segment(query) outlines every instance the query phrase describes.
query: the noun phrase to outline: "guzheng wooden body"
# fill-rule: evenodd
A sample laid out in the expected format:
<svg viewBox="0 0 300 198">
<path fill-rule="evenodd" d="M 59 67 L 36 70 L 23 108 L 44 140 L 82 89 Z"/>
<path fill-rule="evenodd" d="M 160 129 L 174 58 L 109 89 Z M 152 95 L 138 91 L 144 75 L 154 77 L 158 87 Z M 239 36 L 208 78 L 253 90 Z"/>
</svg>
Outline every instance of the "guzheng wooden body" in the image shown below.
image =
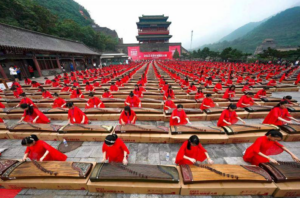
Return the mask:
<svg viewBox="0 0 300 198">
<path fill-rule="evenodd" d="M 289 88 L 298 87 L 296 85 L 288 84 L 278 84 L 274 87 L 279 88 Z"/>
<path fill-rule="evenodd" d="M 163 110 L 150 108 L 142 108 L 132 107 L 131 109 L 137 114 L 163 114 Z"/>
<path fill-rule="evenodd" d="M 6 112 L 8 114 L 15 114 L 24 113 L 24 109 L 20 108 L 6 108 L 2 110 L 4 111 L 2 112 Z"/>
<path fill-rule="evenodd" d="M 229 98 L 229 101 L 233 102 L 237 102 L 241 99 L 238 97 L 232 97 L 234 98 Z M 256 102 L 260 102 L 262 100 L 255 98 L 251 98 Z"/>
<path fill-rule="evenodd" d="M 223 129 L 219 127 L 210 126 L 198 125 L 179 125 L 175 127 L 177 128 L 173 127 L 175 126 L 170 126 L 171 133 L 174 134 L 225 134 L 224 129 Z"/>
<path fill-rule="evenodd" d="M 273 129 L 279 129 L 278 127 L 274 125 L 258 124 L 249 125 L 237 124 L 233 124 L 235 125 L 224 126 L 223 128 L 228 135 L 238 134 L 243 133 L 247 133 L 262 132 L 266 132 Z"/>
<path fill-rule="evenodd" d="M 244 109 L 249 112 L 268 112 L 274 107 L 270 106 L 251 106 L 249 107 L 245 107 Z"/>
<path fill-rule="evenodd" d="M 89 109 L 84 109 L 84 112 L 87 114 L 117 114 L 121 113 L 122 109 L 118 108 L 87 108 Z"/>
<path fill-rule="evenodd" d="M 5 181 L 6 180 L 24 179 L 39 178 L 77 178 L 86 178 L 90 172 L 93 166 L 93 163 L 74 162 L 60 161 L 47 161 L 43 162 L 32 161 L 28 162 L 19 162 L 11 166 L 2 174 L 1 179 Z"/>
<path fill-rule="evenodd" d="M 203 114 L 203 111 L 200 109 L 185 108 L 184 109 L 185 113 L 188 114 Z M 165 114 L 167 115 L 171 115 L 173 111 L 173 110 L 176 108 L 172 109 L 165 110 Z"/>
<path fill-rule="evenodd" d="M 176 104 L 192 103 L 195 103 L 195 100 L 187 99 L 175 99 L 172 101 Z"/>
<path fill-rule="evenodd" d="M 113 131 L 113 126 L 103 125 L 92 125 L 74 124 L 67 124 L 69 125 L 61 126 L 60 127 L 58 130 L 59 133 L 109 133 Z"/>
<path fill-rule="evenodd" d="M 117 125 L 115 128 L 115 133 L 153 133 L 164 134 L 168 134 L 169 130 L 168 131 L 168 127 L 161 126 L 147 125 L 136 125 L 128 124 L 126 125 Z"/>
<path fill-rule="evenodd" d="M 105 181 L 123 181 L 146 182 L 152 182 L 173 183 L 179 183 L 179 173 L 175 167 L 159 165 L 134 164 L 128 164 L 127 166 L 117 163 L 97 163 L 94 169 L 91 174 L 90 179 L 92 182 Z"/>
<path fill-rule="evenodd" d="M 0 123 L 0 130 L 4 130 L 8 129 L 7 124 L 4 123 Z"/>
<path fill-rule="evenodd" d="M 212 108 L 206 109 L 203 111 L 207 114 L 220 114 L 227 108 L 223 107 L 214 107 Z M 234 111 L 238 112 L 242 112 L 245 110 L 242 108 L 238 108 Z"/>
<path fill-rule="evenodd" d="M 281 129 L 285 132 L 291 134 L 300 134 L 300 124 L 286 124 L 288 125 L 284 125 L 280 126 L 280 130 Z"/>
<path fill-rule="evenodd" d="M 264 102 L 279 102 L 283 99 L 282 98 L 268 97 L 264 97 L 260 99 Z M 298 101 L 293 99 L 292 98 L 291 102 L 295 103 Z"/>
<path fill-rule="evenodd" d="M 264 169 L 271 175 L 275 182 L 294 181 L 300 181 L 300 163 L 294 162 L 284 162 L 278 161 L 280 165 L 279 165 L 272 163 L 261 163 L 260 166 L 261 167 Z"/>
<path fill-rule="evenodd" d="M 125 102 L 125 99 L 115 98 L 101 98 L 101 101 L 104 103 L 116 103 Z"/>
<path fill-rule="evenodd" d="M 240 165 L 216 164 L 212 165 L 182 165 L 180 166 L 184 184 L 200 183 L 209 182 L 231 182 L 235 181 L 242 182 L 272 182 L 272 178 L 265 170 L 261 168 L 256 166 Z"/>
<path fill-rule="evenodd" d="M 300 106 L 292 106 L 294 107 L 289 107 L 287 108 L 289 112 L 299 112 L 300 114 Z"/>
<path fill-rule="evenodd" d="M 4 160 L 0 160 L 0 176 L 9 168 L 13 165 L 17 163 L 19 161 L 15 160 L 3 159 Z"/>
<path fill-rule="evenodd" d="M 57 132 L 61 127 L 60 125 L 48 124 L 40 124 L 22 123 L 18 123 L 13 125 L 8 129 L 12 132 L 18 132 L 22 131 L 34 132 Z"/>
<path fill-rule="evenodd" d="M 44 109 L 40 108 L 39 110 L 46 114 L 63 114 L 61 113 L 67 114 L 69 110 L 68 108 L 61 108 L 57 107 L 59 108 L 54 108 Z"/>
</svg>

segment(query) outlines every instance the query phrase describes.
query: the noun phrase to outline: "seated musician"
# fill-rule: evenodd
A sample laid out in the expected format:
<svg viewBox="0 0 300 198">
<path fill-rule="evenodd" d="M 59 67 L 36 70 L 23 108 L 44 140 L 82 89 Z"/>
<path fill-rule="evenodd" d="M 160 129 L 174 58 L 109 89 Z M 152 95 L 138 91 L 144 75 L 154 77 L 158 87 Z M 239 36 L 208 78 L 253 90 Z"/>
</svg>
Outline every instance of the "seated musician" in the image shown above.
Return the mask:
<svg viewBox="0 0 300 198">
<path fill-rule="evenodd" d="M 139 78 L 138 82 L 136 83 L 141 85 L 144 86 L 145 85 L 145 81 L 143 80 L 141 79 L 143 78 Z"/>
<path fill-rule="evenodd" d="M 19 107 L 21 104 L 27 104 L 34 107 L 34 108 L 38 108 L 37 107 L 29 97 L 28 99 L 25 93 L 25 92 L 24 92 L 19 95 L 23 98 L 20 100 L 20 102 L 15 108 Z"/>
<path fill-rule="evenodd" d="M 49 98 L 53 98 L 52 94 L 48 91 L 43 88 L 41 88 L 42 96 L 43 99 Z"/>
<path fill-rule="evenodd" d="M 238 119 L 239 120 L 244 124 L 246 124 L 244 120 L 237 116 L 235 109 L 236 111 L 237 107 L 235 104 L 230 104 L 227 109 L 223 110 L 219 119 L 217 123 L 217 126 L 220 127 L 231 125 L 237 123 Z"/>
<path fill-rule="evenodd" d="M 271 79 L 268 83 L 267 85 L 270 86 L 276 86 L 277 84 L 276 80 L 275 79 Z"/>
<path fill-rule="evenodd" d="M 104 92 L 101 97 L 102 98 L 113 98 L 113 96 L 107 88 L 106 89 L 105 87 Z"/>
<path fill-rule="evenodd" d="M 254 98 L 259 98 L 259 99 L 267 97 L 267 90 L 269 90 L 269 88 L 267 87 L 262 87 L 264 88 L 260 90 L 255 94 Z"/>
<path fill-rule="evenodd" d="M 47 85 L 51 85 L 52 83 L 52 81 L 46 77 L 43 79 L 45 79 L 45 83 L 43 84 Z"/>
<path fill-rule="evenodd" d="M 85 91 L 87 91 L 91 92 L 95 91 L 95 89 L 93 85 L 92 85 L 88 82 L 86 82 Z"/>
<path fill-rule="evenodd" d="M 283 97 L 284 98 L 280 101 L 287 101 L 288 103 L 287 107 L 288 106 L 290 107 L 293 106 L 300 106 L 296 103 L 294 103 L 290 100 L 292 100 L 292 96 L 288 96 L 290 95 Z"/>
<path fill-rule="evenodd" d="M 143 92 L 146 92 L 146 89 L 140 84 L 138 84 L 139 88 L 143 94 Z"/>
<path fill-rule="evenodd" d="M 229 77 L 225 84 L 225 86 L 232 86 L 233 84 L 233 80 L 232 82 L 233 78 L 234 77 L 230 77 L 230 79 Z"/>
<path fill-rule="evenodd" d="M 295 118 L 290 115 L 287 108 L 288 106 L 288 102 L 286 101 L 281 101 L 273 108 L 272 109 L 266 117 L 263 122 L 263 124 L 272 124 L 278 126 L 284 125 L 287 124 L 292 124 L 294 120 L 294 122 L 300 123 L 300 120 L 295 119 Z"/>
<path fill-rule="evenodd" d="M 121 87 L 123 87 L 123 85 L 122 81 L 118 78 L 117 77 L 116 86 Z"/>
<path fill-rule="evenodd" d="M 0 103 L 0 108 L 6 108 L 4 104 L 1 102 Z"/>
<path fill-rule="evenodd" d="M 47 124 L 45 123 L 50 123 L 50 120 L 40 111 L 36 108 L 27 104 L 21 104 L 20 108 L 24 109 L 24 113 L 20 120 L 17 122 L 21 122 L 23 121 L 31 123 L 42 123 Z"/>
<path fill-rule="evenodd" d="M 14 86 L 18 87 L 22 87 L 19 83 L 19 79 L 17 78 L 15 79 L 14 80 L 11 86 L 11 87 Z M 32 83 L 32 82 L 31 81 L 31 83 Z"/>
<path fill-rule="evenodd" d="M 64 108 L 66 104 L 66 102 L 63 98 L 59 97 L 60 96 L 56 93 L 53 94 L 53 95 L 55 99 L 53 103 L 52 108 Z"/>
<path fill-rule="evenodd" d="M 89 99 L 85 107 L 85 109 L 90 108 L 105 108 L 105 106 L 103 102 L 97 97 L 94 96 L 94 93 L 90 92 L 88 96 L 89 96 Z"/>
<path fill-rule="evenodd" d="M 259 106 L 262 105 L 258 103 L 253 100 L 253 98 L 252 98 L 254 94 L 252 93 L 254 92 L 246 92 L 245 95 L 242 96 L 237 103 L 236 106 L 242 108 L 252 106 L 255 104 Z"/>
<path fill-rule="evenodd" d="M 168 96 L 167 99 L 164 104 L 164 110 L 166 110 L 176 108 L 176 106 L 174 102 L 172 101 L 172 97 L 170 96 Z"/>
<path fill-rule="evenodd" d="M 26 77 L 24 77 L 25 86 L 26 85 L 31 85 L 32 81 L 30 79 Z"/>
<path fill-rule="evenodd" d="M 58 81 L 54 79 L 53 81 L 52 79 L 52 87 L 61 87 L 60 83 L 59 82 L 61 81 Z"/>
<path fill-rule="evenodd" d="M 134 95 L 132 91 L 131 91 L 129 95 L 126 99 L 125 102 L 125 106 L 136 107 L 141 107 L 141 101 L 138 97 Z"/>
<path fill-rule="evenodd" d="M 59 91 L 62 92 L 68 92 L 73 88 L 69 87 L 69 85 L 65 84 L 64 84 L 64 87 Z"/>
<path fill-rule="evenodd" d="M 219 81 L 215 86 L 213 91 L 217 93 L 223 91 L 222 82 L 222 80 L 219 80 Z"/>
<path fill-rule="evenodd" d="M 253 76 L 253 78 L 252 76 L 250 80 L 249 78 L 249 85 L 251 86 L 255 85 L 256 81 L 255 80 L 255 76 Z"/>
<path fill-rule="evenodd" d="M 143 98 L 143 94 L 141 89 L 137 83 L 135 86 L 134 92 L 133 90 L 134 95 L 140 98 Z"/>
<path fill-rule="evenodd" d="M 192 135 L 189 139 L 184 142 L 180 148 L 177 154 L 175 162 L 178 165 L 190 164 L 194 164 L 198 161 L 203 162 L 206 158 L 208 163 L 209 164 L 213 164 L 213 162 L 209 156 L 207 152 L 203 147 L 200 142 L 198 137 L 196 135 Z"/>
<path fill-rule="evenodd" d="M 64 84 L 70 84 L 70 79 L 68 78 L 64 78 L 64 82 L 63 80 Z"/>
<path fill-rule="evenodd" d="M 104 163 L 108 160 L 109 163 L 114 162 L 124 163 L 123 164 L 123 165 L 127 165 L 128 163 L 128 159 L 127 161 L 128 156 L 130 153 L 128 149 L 124 143 L 116 134 L 111 134 L 113 135 L 108 135 L 105 139 L 104 143 L 102 147 L 103 156 L 103 160 L 100 162 Z"/>
<path fill-rule="evenodd" d="M 243 91 L 244 93 L 250 91 L 251 89 L 251 87 L 250 87 L 248 82 L 246 82 L 242 89 L 242 93 Z"/>
<path fill-rule="evenodd" d="M 27 158 L 31 159 L 29 160 L 44 161 L 66 161 L 67 157 L 67 156 L 51 146 L 45 142 L 41 140 L 40 141 L 36 135 L 32 135 L 28 137 L 26 137 L 21 141 L 21 145 L 27 147 L 25 153 L 24 157 L 23 157 L 22 161 L 26 161 Z"/>
<path fill-rule="evenodd" d="M 186 77 L 184 81 L 181 83 L 181 87 L 188 87 L 190 84 L 187 77 Z"/>
<path fill-rule="evenodd" d="M 37 88 L 41 86 L 40 83 L 36 82 L 37 81 L 32 81 L 32 85 L 31 83 L 32 87 L 31 85 L 32 88 Z"/>
<path fill-rule="evenodd" d="M 188 88 L 187 93 L 189 94 L 191 92 L 197 91 L 197 88 L 193 82 L 192 82 Z"/>
<path fill-rule="evenodd" d="M 235 96 L 235 86 L 233 85 L 228 88 L 226 90 L 223 96 L 224 99 L 228 99 L 236 97 Z"/>
<path fill-rule="evenodd" d="M 80 89 L 73 86 L 71 91 L 70 98 L 84 98 L 84 96 Z"/>
<path fill-rule="evenodd" d="M 199 87 L 195 95 L 195 99 L 198 103 L 203 97 L 204 99 L 204 92 L 203 94 L 202 89 L 203 88 Z"/>
<path fill-rule="evenodd" d="M 24 92 L 23 91 L 21 87 L 12 86 L 11 89 L 12 92 L 13 90 L 13 93 L 15 97 L 15 98 L 19 98 L 20 94 Z"/>
<path fill-rule="evenodd" d="M 97 81 L 93 81 L 93 86 L 96 87 L 101 87 L 100 83 Z"/>
<path fill-rule="evenodd" d="M 124 110 L 122 111 L 119 119 L 119 123 L 122 125 L 131 124 L 135 124 L 137 118 L 135 112 L 129 107 L 131 106 L 125 106 Z"/>
<path fill-rule="evenodd" d="M 73 102 L 67 102 L 66 107 L 69 108 L 68 115 L 68 124 L 89 124 L 89 121 L 85 113 L 79 108 L 75 106 Z"/>
<path fill-rule="evenodd" d="M 202 110 L 210 108 L 217 106 L 219 105 L 216 103 L 215 104 L 213 100 L 212 99 L 212 94 L 206 94 L 206 96 L 203 100 L 201 105 L 200 108 Z"/>
<path fill-rule="evenodd" d="M 283 136 L 280 131 L 274 129 L 269 131 L 264 136 L 257 138 L 255 142 L 249 147 L 246 150 L 243 157 L 244 161 L 245 161 L 252 164 L 253 165 L 257 165 L 257 166 L 261 163 L 265 163 L 269 162 L 277 164 L 279 164 L 276 160 L 268 156 L 271 155 L 277 155 L 283 152 L 284 151 L 291 155 L 291 156 L 294 161 L 299 163 L 300 159 L 298 158 L 290 151 L 285 147 L 279 143 L 277 142 L 282 140 Z"/>
<path fill-rule="evenodd" d="M 174 109 L 170 118 L 170 126 L 175 126 L 180 125 L 191 124 L 183 108 L 183 105 L 179 104 L 178 104 L 176 109 Z M 175 129 L 176 131 L 176 128 Z"/>
<path fill-rule="evenodd" d="M 72 86 L 75 87 L 80 87 L 80 85 L 77 81 L 73 81 Z"/>
<path fill-rule="evenodd" d="M 116 83 L 112 82 L 110 87 L 109 90 L 113 92 L 119 91 L 119 88 L 114 84 Z"/>
<path fill-rule="evenodd" d="M 168 89 L 164 94 L 164 98 L 162 99 L 167 100 L 168 96 L 169 96 L 173 99 L 175 99 L 175 95 L 173 89 L 172 91 L 172 87 L 170 84 Z"/>
</svg>

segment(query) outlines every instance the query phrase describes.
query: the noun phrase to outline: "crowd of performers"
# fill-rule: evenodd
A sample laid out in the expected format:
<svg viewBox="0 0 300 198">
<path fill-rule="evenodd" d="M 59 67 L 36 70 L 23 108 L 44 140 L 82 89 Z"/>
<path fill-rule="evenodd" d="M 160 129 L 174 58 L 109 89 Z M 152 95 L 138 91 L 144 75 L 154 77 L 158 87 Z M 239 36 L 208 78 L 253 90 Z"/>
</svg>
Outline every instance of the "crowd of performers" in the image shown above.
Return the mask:
<svg viewBox="0 0 300 198">
<path fill-rule="evenodd" d="M 201 109 L 207 109 L 218 105 L 213 99 L 211 94 L 204 94 L 201 90 L 213 85 L 213 79 L 220 79 L 214 86 L 214 93 L 223 93 L 223 98 L 228 99 L 235 97 L 235 85 L 242 84 L 244 94 L 236 104 L 230 104 L 221 114 L 217 123 L 219 127 L 235 124 L 239 121 L 245 124 L 246 122 L 238 116 L 235 110 L 239 107 L 241 108 L 259 104 L 255 102 L 252 98 L 262 98 L 267 96 L 268 86 L 274 86 L 289 78 L 299 68 L 277 65 L 249 64 L 241 63 L 237 64 L 229 63 L 194 62 L 157 62 L 152 68 L 159 83 L 161 92 L 164 96 L 164 110 L 174 109 L 169 122 L 170 126 L 187 125 L 191 124 L 182 104 L 175 105 L 173 101 L 176 97 L 176 93 L 166 81 L 164 76 L 172 77 L 187 93 L 196 92 L 195 101 L 202 100 Z M 59 92 L 52 94 L 39 83 L 26 78 L 24 83 L 40 89 L 43 98 L 53 98 L 53 108 L 60 107 L 68 107 L 68 123 L 73 124 L 89 124 L 88 118 L 80 108 L 76 107 L 73 102 L 66 102 L 58 93 L 68 92 L 71 98 L 85 98 L 79 87 L 78 78 L 85 84 L 85 91 L 90 92 L 85 108 L 105 108 L 102 98 L 114 98 L 113 93 L 119 91 L 119 87 L 123 87 L 144 64 L 132 64 L 128 67 L 120 66 L 113 66 L 102 69 L 91 69 L 57 75 L 51 80 L 46 78 L 43 84 L 62 88 Z M 279 154 L 284 151 L 290 154 L 294 161 L 300 162 L 294 154 L 278 142 L 283 137 L 279 130 L 271 130 L 257 140 L 244 152 L 244 160 L 254 165 L 266 162 L 279 163 L 269 156 Z M 148 65 L 138 82 L 125 100 L 125 107 L 118 120 L 121 125 L 135 124 L 137 116 L 131 107 L 142 107 L 141 99 L 145 90 L 150 63 Z M 33 135 L 22 140 L 22 145 L 27 146 L 24 158 L 36 159 L 41 161 L 56 160 L 62 161 L 66 160 L 66 156 Z M 179 150 L 175 162 L 177 164 L 192 164 L 206 160 L 210 164 L 214 163 L 196 135 L 194 135 L 185 141 Z M 25 94 L 21 86 L 16 79 L 11 88 L 16 98 L 21 98 L 20 102 L 16 107 L 24 108 L 24 113 L 19 122 L 42 123 L 49 123 L 50 121 Z M 106 137 L 102 148 L 103 156 L 103 162 L 119 162 L 126 165 L 128 156 L 130 152 L 122 140 L 115 133 Z M 300 122 L 289 114 L 287 107 L 297 105 L 291 102 L 292 96 L 285 96 L 269 113 L 264 120 L 263 124 L 271 124 L 279 126 L 295 122 Z M 101 98 L 95 96 L 92 92 L 102 84 L 110 82 L 114 78 L 109 89 L 105 89 Z M 255 93 L 251 90 L 253 85 L 261 84 L 264 80 L 267 86 Z M 300 73 L 293 82 L 297 85 L 300 81 Z M 195 82 L 201 85 L 196 88 Z M 162 70 L 165 76 L 161 75 Z M 224 85 L 229 88 L 224 89 Z"/>
</svg>

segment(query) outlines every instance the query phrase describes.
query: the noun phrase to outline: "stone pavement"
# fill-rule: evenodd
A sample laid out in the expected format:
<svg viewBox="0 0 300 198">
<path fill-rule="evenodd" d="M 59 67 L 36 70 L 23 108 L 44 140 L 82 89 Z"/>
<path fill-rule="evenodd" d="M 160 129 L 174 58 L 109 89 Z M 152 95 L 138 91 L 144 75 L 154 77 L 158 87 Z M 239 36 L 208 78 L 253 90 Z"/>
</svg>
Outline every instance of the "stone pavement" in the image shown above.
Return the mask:
<svg viewBox="0 0 300 198">
<path fill-rule="evenodd" d="M 129 159 L 129 163 L 148 164 L 174 165 L 174 161 L 178 150 L 182 144 L 165 144 L 131 143 L 126 143 L 130 151 Z M 42 190 L 24 189 L 18 194 L 18 198 L 40 197 L 47 198 L 53 197 L 57 198 L 66 197 L 78 198 L 85 197 L 131 198 L 135 198 L 139 197 L 146 198 L 173 198 L 186 197 L 186 196 L 170 195 L 147 195 L 125 194 L 112 194 L 90 193 L 88 191 L 66 190 Z M 203 145 L 208 152 L 215 163 L 220 164 L 247 164 L 242 160 L 243 151 L 252 143 L 243 143 L 239 144 L 233 144 L 221 145 L 215 144 Z M 68 161 L 94 161 L 99 162 L 102 158 L 102 148 L 103 142 L 84 142 L 81 147 L 71 152 L 67 153 Z M 22 159 L 26 147 L 21 146 L 20 140 L 0 140 L 0 148 L 6 147 L 9 149 L 2 154 L 1 159 Z M 300 142 L 280 142 L 285 146 L 300 157 Z M 292 95 L 296 100 L 300 101 L 300 93 L 292 92 L 273 93 L 273 96 L 282 97 L 285 95 Z M 278 160 L 289 161 L 293 159 L 287 154 L 284 153 L 273 157 Z M 169 126 L 169 123 L 165 122 L 137 122 L 137 124 L 148 124 Z M 100 124 L 115 125 L 119 123 L 116 121 L 97 121 L 92 124 Z M 193 124 L 205 124 L 216 125 L 216 121 L 194 121 Z M 264 119 L 251 119 L 245 121 L 248 123 L 261 123 Z M 57 148 L 60 142 L 56 141 L 46 141 L 55 148 Z M 251 198 L 251 197 L 255 198 L 259 196 L 234 196 L 236 197 Z M 166 156 L 169 152 L 171 160 L 167 161 Z M 66 123 L 61 121 L 53 121 L 53 123 Z M 12 123 L 17 120 L 10 120 L 7 122 Z M 232 196 L 221 196 L 230 198 Z M 196 196 L 187 196 L 193 198 Z M 210 198 L 212 196 L 206 196 Z"/>
</svg>

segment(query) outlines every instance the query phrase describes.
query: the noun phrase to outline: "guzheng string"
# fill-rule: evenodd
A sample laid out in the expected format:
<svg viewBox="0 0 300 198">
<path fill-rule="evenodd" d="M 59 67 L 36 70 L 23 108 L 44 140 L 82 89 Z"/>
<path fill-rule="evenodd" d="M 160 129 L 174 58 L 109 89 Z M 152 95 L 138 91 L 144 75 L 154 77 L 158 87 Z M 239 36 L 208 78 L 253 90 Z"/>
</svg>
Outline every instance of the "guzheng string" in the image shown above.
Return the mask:
<svg viewBox="0 0 300 198">
<path fill-rule="evenodd" d="M 72 125 L 77 126 L 85 129 L 92 130 L 92 128 L 84 126 L 81 124 L 74 124 Z"/>
<path fill-rule="evenodd" d="M 257 129 L 261 129 L 261 127 L 249 125 L 239 124 L 235 124 L 233 125 L 239 126 L 248 127 Z"/>
<path fill-rule="evenodd" d="M 136 125 L 131 124 L 127 124 L 127 126 L 139 128 L 139 129 L 147 131 L 151 131 L 151 129 L 149 129 Z M 122 129 L 122 127 L 127 127 L 122 125 L 121 125 L 121 129 Z M 121 131 L 122 131 L 122 130 L 121 130 Z"/>
<path fill-rule="evenodd" d="M 146 178 L 147 180 L 148 176 L 133 170 L 132 170 L 125 166 L 121 164 L 115 163 L 111 163 L 112 165 L 121 169 L 128 172 L 133 175 L 143 178 Z"/>
<path fill-rule="evenodd" d="M 206 165 L 200 164 L 195 163 L 194 165 L 201 168 L 204 168 L 211 171 L 224 177 L 226 177 L 230 178 L 230 177 L 234 179 L 234 177 L 237 181 L 239 178 L 239 177 L 235 175 L 229 174 L 224 173 L 215 169 L 211 167 Z"/>
<path fill-rule="evenodd" d="M 59 173 L 52 171 L 48 170 L 41 165 L 35 160 L 33 160 L 32 163 L 40 170 L 51 175 L 57 176 L 56 175 Z"/>
</svg>

